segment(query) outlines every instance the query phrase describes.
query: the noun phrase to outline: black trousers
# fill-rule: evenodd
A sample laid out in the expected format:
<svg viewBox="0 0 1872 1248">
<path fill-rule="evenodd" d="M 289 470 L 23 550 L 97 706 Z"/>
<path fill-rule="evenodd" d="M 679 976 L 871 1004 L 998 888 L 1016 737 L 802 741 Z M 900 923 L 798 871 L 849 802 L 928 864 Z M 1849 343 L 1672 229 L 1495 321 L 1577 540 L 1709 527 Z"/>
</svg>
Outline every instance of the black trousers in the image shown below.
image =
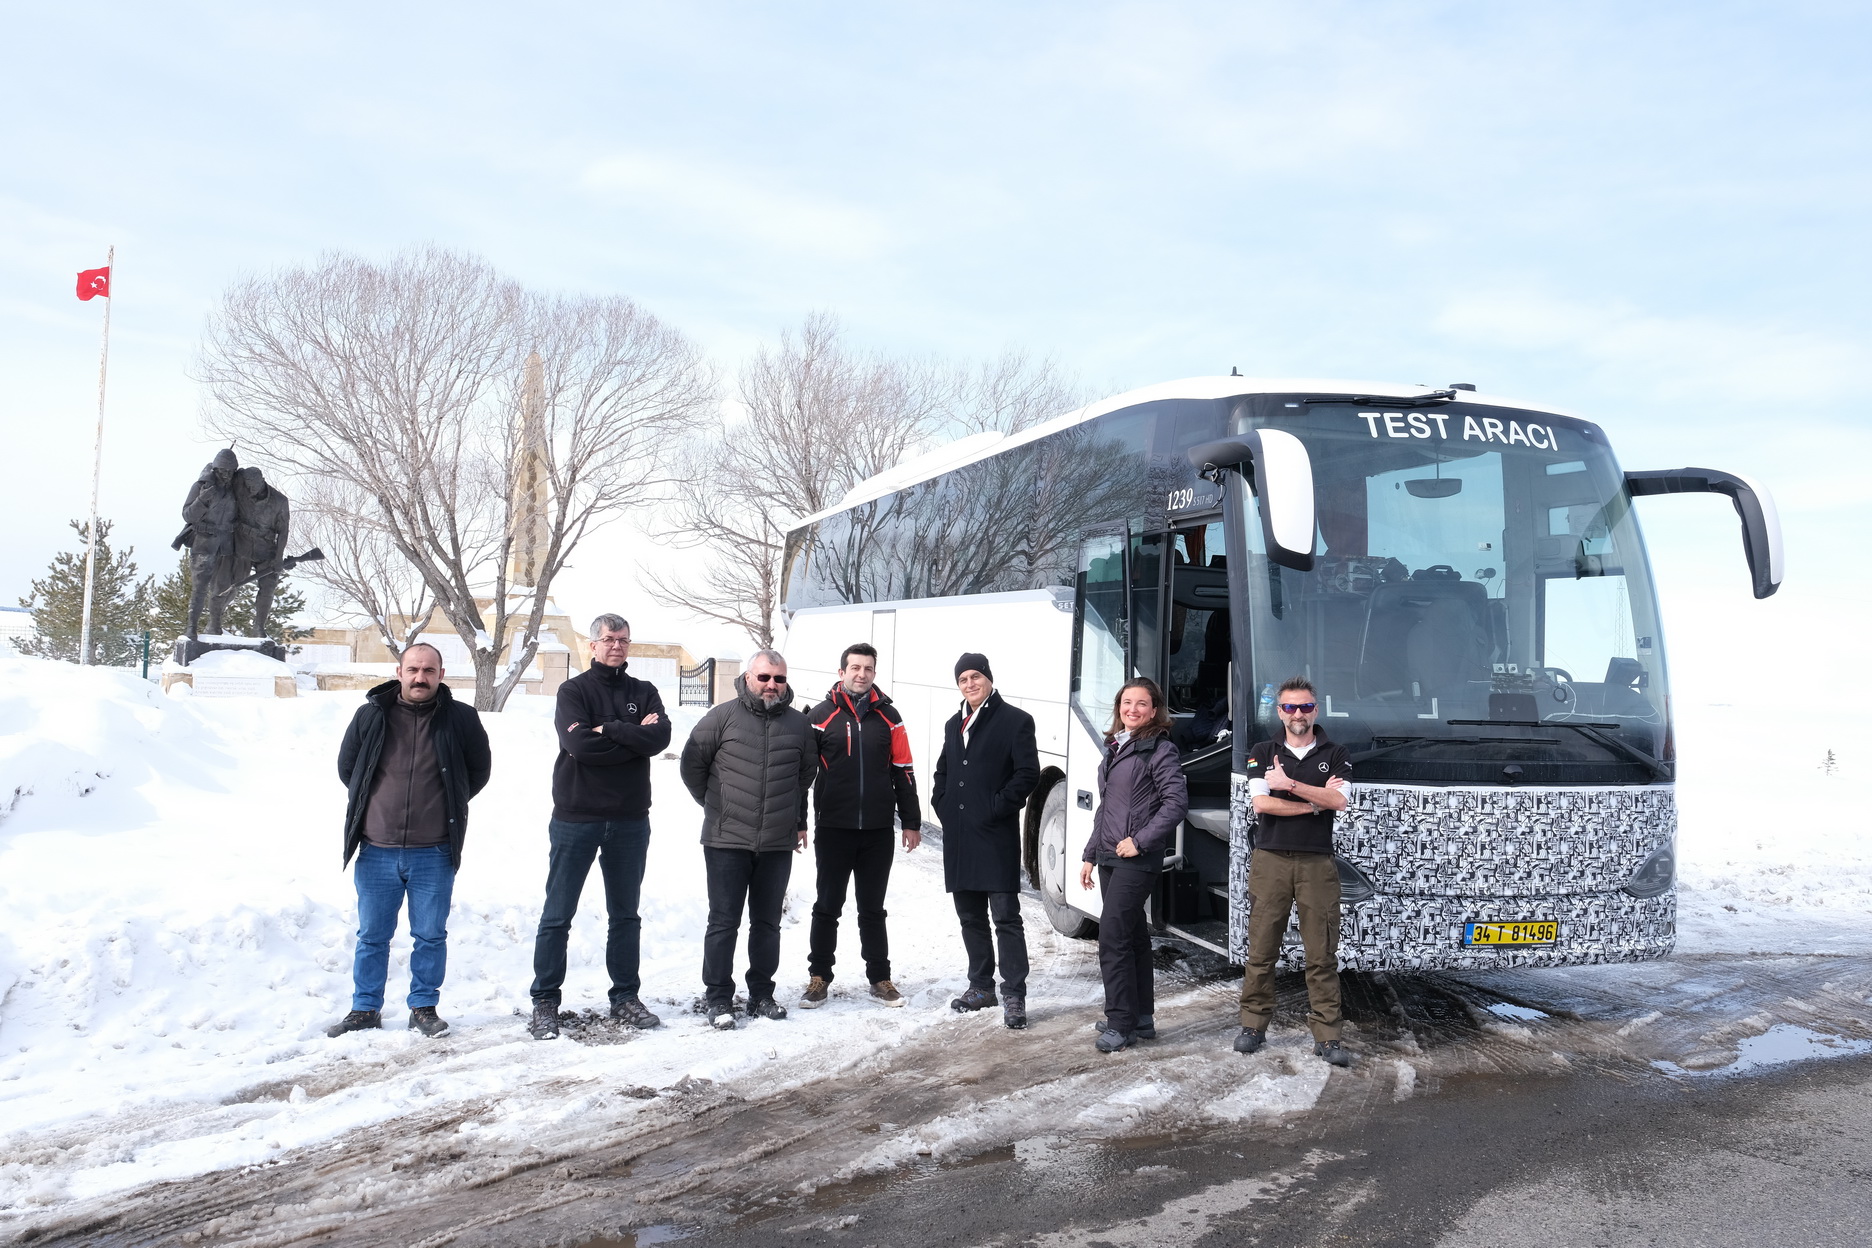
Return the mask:
<svg viewBox="0 0 1872 1248">
<path fill-rule="evenodd" d="M 792 865 L 793 852 L 726 849 L 704 846 L 710 911 L 704 941 L 703 974 L 706 1001 L 712 1006 L 724 1006 L 733 1000 L 735 950 L 744 907 L 749 918 L 747 998 L 750 1005 L 773 996 L 780 949 L 779 923 Z"/>
<path fill-rule="evenodd" d="M 986 992 L 993 992 L 998 950 L 1002 994 L 1024 997 L 1029 965 L 1018 893 L 957 890 L 952 895 L 961 926 L 962 939 L 969 959 L 969 987 Z M 993 936 L 989 933 L 992 912 Z"/>
<path fill-rule="evenodd" d="M 870 830 L 819 828 L 816 841 L 817 891 L 810 928 L 809 974 L 832 980 L 839 924 L 849 885 L 855 881 L 857 927 L 866 976 L 871 984 L 892 978 L 884 903 L 894 854 L 895 832 L 890 828 Z"/>
<path fill-rule="evenodd" d="M 1161 874 L 1154 870 L 1102 866 L 1098 867 L 1103 900 L 1099 932 L 1100 965 L 1105 991 L 1105 1006 L 1107 1026 L 1127 1034 L 1136 1029 L 1139 1017 L 1154 1014 L 1154 970 L 1151 938 L 1145 908 Z"/>
</svg>

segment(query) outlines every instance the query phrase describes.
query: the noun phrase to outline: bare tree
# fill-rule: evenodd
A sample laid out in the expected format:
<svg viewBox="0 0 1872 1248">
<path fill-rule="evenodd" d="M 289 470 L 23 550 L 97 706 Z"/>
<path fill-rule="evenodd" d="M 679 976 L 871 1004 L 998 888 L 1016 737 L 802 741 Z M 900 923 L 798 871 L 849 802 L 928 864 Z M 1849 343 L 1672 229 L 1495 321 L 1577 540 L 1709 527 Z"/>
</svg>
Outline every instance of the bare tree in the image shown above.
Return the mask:
<svg viewBox="0 0 1872 1248">
<path fill-rule="evenodd" d="M 200 369 L 212 399 L 209 426 L 300 477 L 329 477 L 357 492 L 382 532 L 415 571 L 474 659 L 478 709 L 501 708 L 534 658 L 552 581 L 584 536 L 667 483 L 667 449 L 692 429 L 712 398 L 713 378 L 698 350 L 627 299 L 565 298 L 527 293 L 476 258 L 432 248 L 408 253 L 381 267 L 355 257 L 331 256 L 316 266 L 243 281 L 229 290 L 204 342 Z M 523 574 L 513 576 L 514 556 L 524 538 Z"/>
<path fill-rule="evenodd" d="M 351 483 L 330 478 L 313 478 L 307 483 L 295 522 L 300 535 L 326 555 L 324 560 L 302 565 L 301 575 L 356 606 L 373 623 L 390 654 L 397 659 L 431 625 L 438 607 L 425 581 L 398 548 L 371 499 Z"/>
<path fill-rule="evenodd" d="M 1090 396 L 1078 378 L 1065 374 L 1051 357 L 1037 358 L 1023 350 L 1009 347 L 996 357 L 956 368 L 952 377 L 946 424 L 953 437 L 985 431 L 1017 432 L 1062 415 L 1085 404 Z"/>
</svg>

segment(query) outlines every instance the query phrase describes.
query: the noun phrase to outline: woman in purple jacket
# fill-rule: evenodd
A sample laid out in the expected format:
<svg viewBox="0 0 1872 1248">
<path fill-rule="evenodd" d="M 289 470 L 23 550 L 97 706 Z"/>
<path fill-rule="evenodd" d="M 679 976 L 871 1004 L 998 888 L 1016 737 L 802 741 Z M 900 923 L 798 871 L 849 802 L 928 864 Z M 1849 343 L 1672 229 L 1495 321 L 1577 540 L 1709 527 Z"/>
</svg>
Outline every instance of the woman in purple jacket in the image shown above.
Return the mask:
<svg viewBox="0 0 1872 1248">
<path fill-rule="evenodd" d="M 1102 1052 L 1117 1052 L 1140 1038 L 1155 1039 L 1152 949 L 1145 910 L 1178 827 L 1188 811 L 1187 785 L 1177 750 L 1169 737 L 1170 720 L 1160 688 L 1148 678 L 1128 681 L 1115 698 L 1113 721 L 1106 735 L 1106 753 L 1098 771 L 1100 795 L 1092 833 L 1083 853 L 1081 885 L 1090 890 L 1095 865 L 1098 869 L 1103 902 L 1099 930 L 1100 965 L 1105 988 L 1106 1015 L 1095 1045 Z"/>
</svg>

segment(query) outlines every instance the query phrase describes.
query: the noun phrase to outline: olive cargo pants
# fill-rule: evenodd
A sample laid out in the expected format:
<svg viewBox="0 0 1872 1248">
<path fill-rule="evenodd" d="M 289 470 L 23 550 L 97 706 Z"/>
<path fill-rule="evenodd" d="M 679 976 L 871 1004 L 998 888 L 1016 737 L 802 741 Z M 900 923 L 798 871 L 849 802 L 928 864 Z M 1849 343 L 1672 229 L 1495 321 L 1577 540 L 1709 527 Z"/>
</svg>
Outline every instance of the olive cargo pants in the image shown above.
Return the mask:
<svg viewBox="0 0 1872 1248">
<path fill-rule="evenodd" d="M 1339 1039 L 1342 1022 L 1337 950 L 1340 928 L 1340 883 L 1333 855 L 1256 848 L 1252 851 L 1250 874 L 1249 954 L 1240 994 L 1240 1025 L 1258 1029 L 1267 1027 L 1275 1008 L 1274 971 L 1291 910 L 1297 905 L 1305 959 L 1305 972 L 1310 1006 L 1307 1021 L 1315 1040 L 1327 1042 Z"/>
</svg>

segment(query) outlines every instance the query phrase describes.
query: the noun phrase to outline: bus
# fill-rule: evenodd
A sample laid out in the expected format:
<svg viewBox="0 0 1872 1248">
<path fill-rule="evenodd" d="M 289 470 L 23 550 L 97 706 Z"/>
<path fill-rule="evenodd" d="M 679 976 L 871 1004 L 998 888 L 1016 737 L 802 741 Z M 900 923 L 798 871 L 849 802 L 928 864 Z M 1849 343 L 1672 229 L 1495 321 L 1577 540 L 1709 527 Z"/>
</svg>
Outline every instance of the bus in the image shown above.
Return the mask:
<svg viewBox="0 0 1872 1248">
<path fill-rule="evenodd" d="M 1234 376 L 1180 380 L 1122 394 L 1017 433 L 968 436 L 859 483 L 835 506 L 799 521 L 786 537 L 781 594 L 796 688 L 830 687 L 844 646 L 867 640 L 879 649 L 879 679 L 908 725 L 923 793 L 957 699 L 952 663 L 965 650 L 988 655 L 1002 696 L 1035 716 L 1043 775 L 1023 814 L 1025 868 L 1054 926 L 1071 937 L 1094 935 L 1101 898 L 1076 878 L 1097 801 L 1096 772 L 1117 689 L 1135 674 L 1164 688 L 1192 802 L 1149 907 L 1154 927 L 1241 962 L 1247 958 L 1248 865 L 1255 822 L 1243 766 L 1252 743 L 1281 734 L 1273 703 L 1280 682 L 1300 674 L 1320 691 L 1322 730 L 1353 753 L 1354 790 L 1334 829 L 1342 896 L 1341 967 L 1364 971 L 1632 962 L 1668 956 L 1675 941 L 1675 752 L 1659 605 L 1632 499 L 1656 493 L 1717 492 L 1735 503 L 1756 598 L 1777 590 L 1783 559 L 1777 514 L 1767 491 L 1744 476 L 1713 470 L 1622 471 L 1600 427 L 1576 416 L 1475 390 Z"/>
</svg>

